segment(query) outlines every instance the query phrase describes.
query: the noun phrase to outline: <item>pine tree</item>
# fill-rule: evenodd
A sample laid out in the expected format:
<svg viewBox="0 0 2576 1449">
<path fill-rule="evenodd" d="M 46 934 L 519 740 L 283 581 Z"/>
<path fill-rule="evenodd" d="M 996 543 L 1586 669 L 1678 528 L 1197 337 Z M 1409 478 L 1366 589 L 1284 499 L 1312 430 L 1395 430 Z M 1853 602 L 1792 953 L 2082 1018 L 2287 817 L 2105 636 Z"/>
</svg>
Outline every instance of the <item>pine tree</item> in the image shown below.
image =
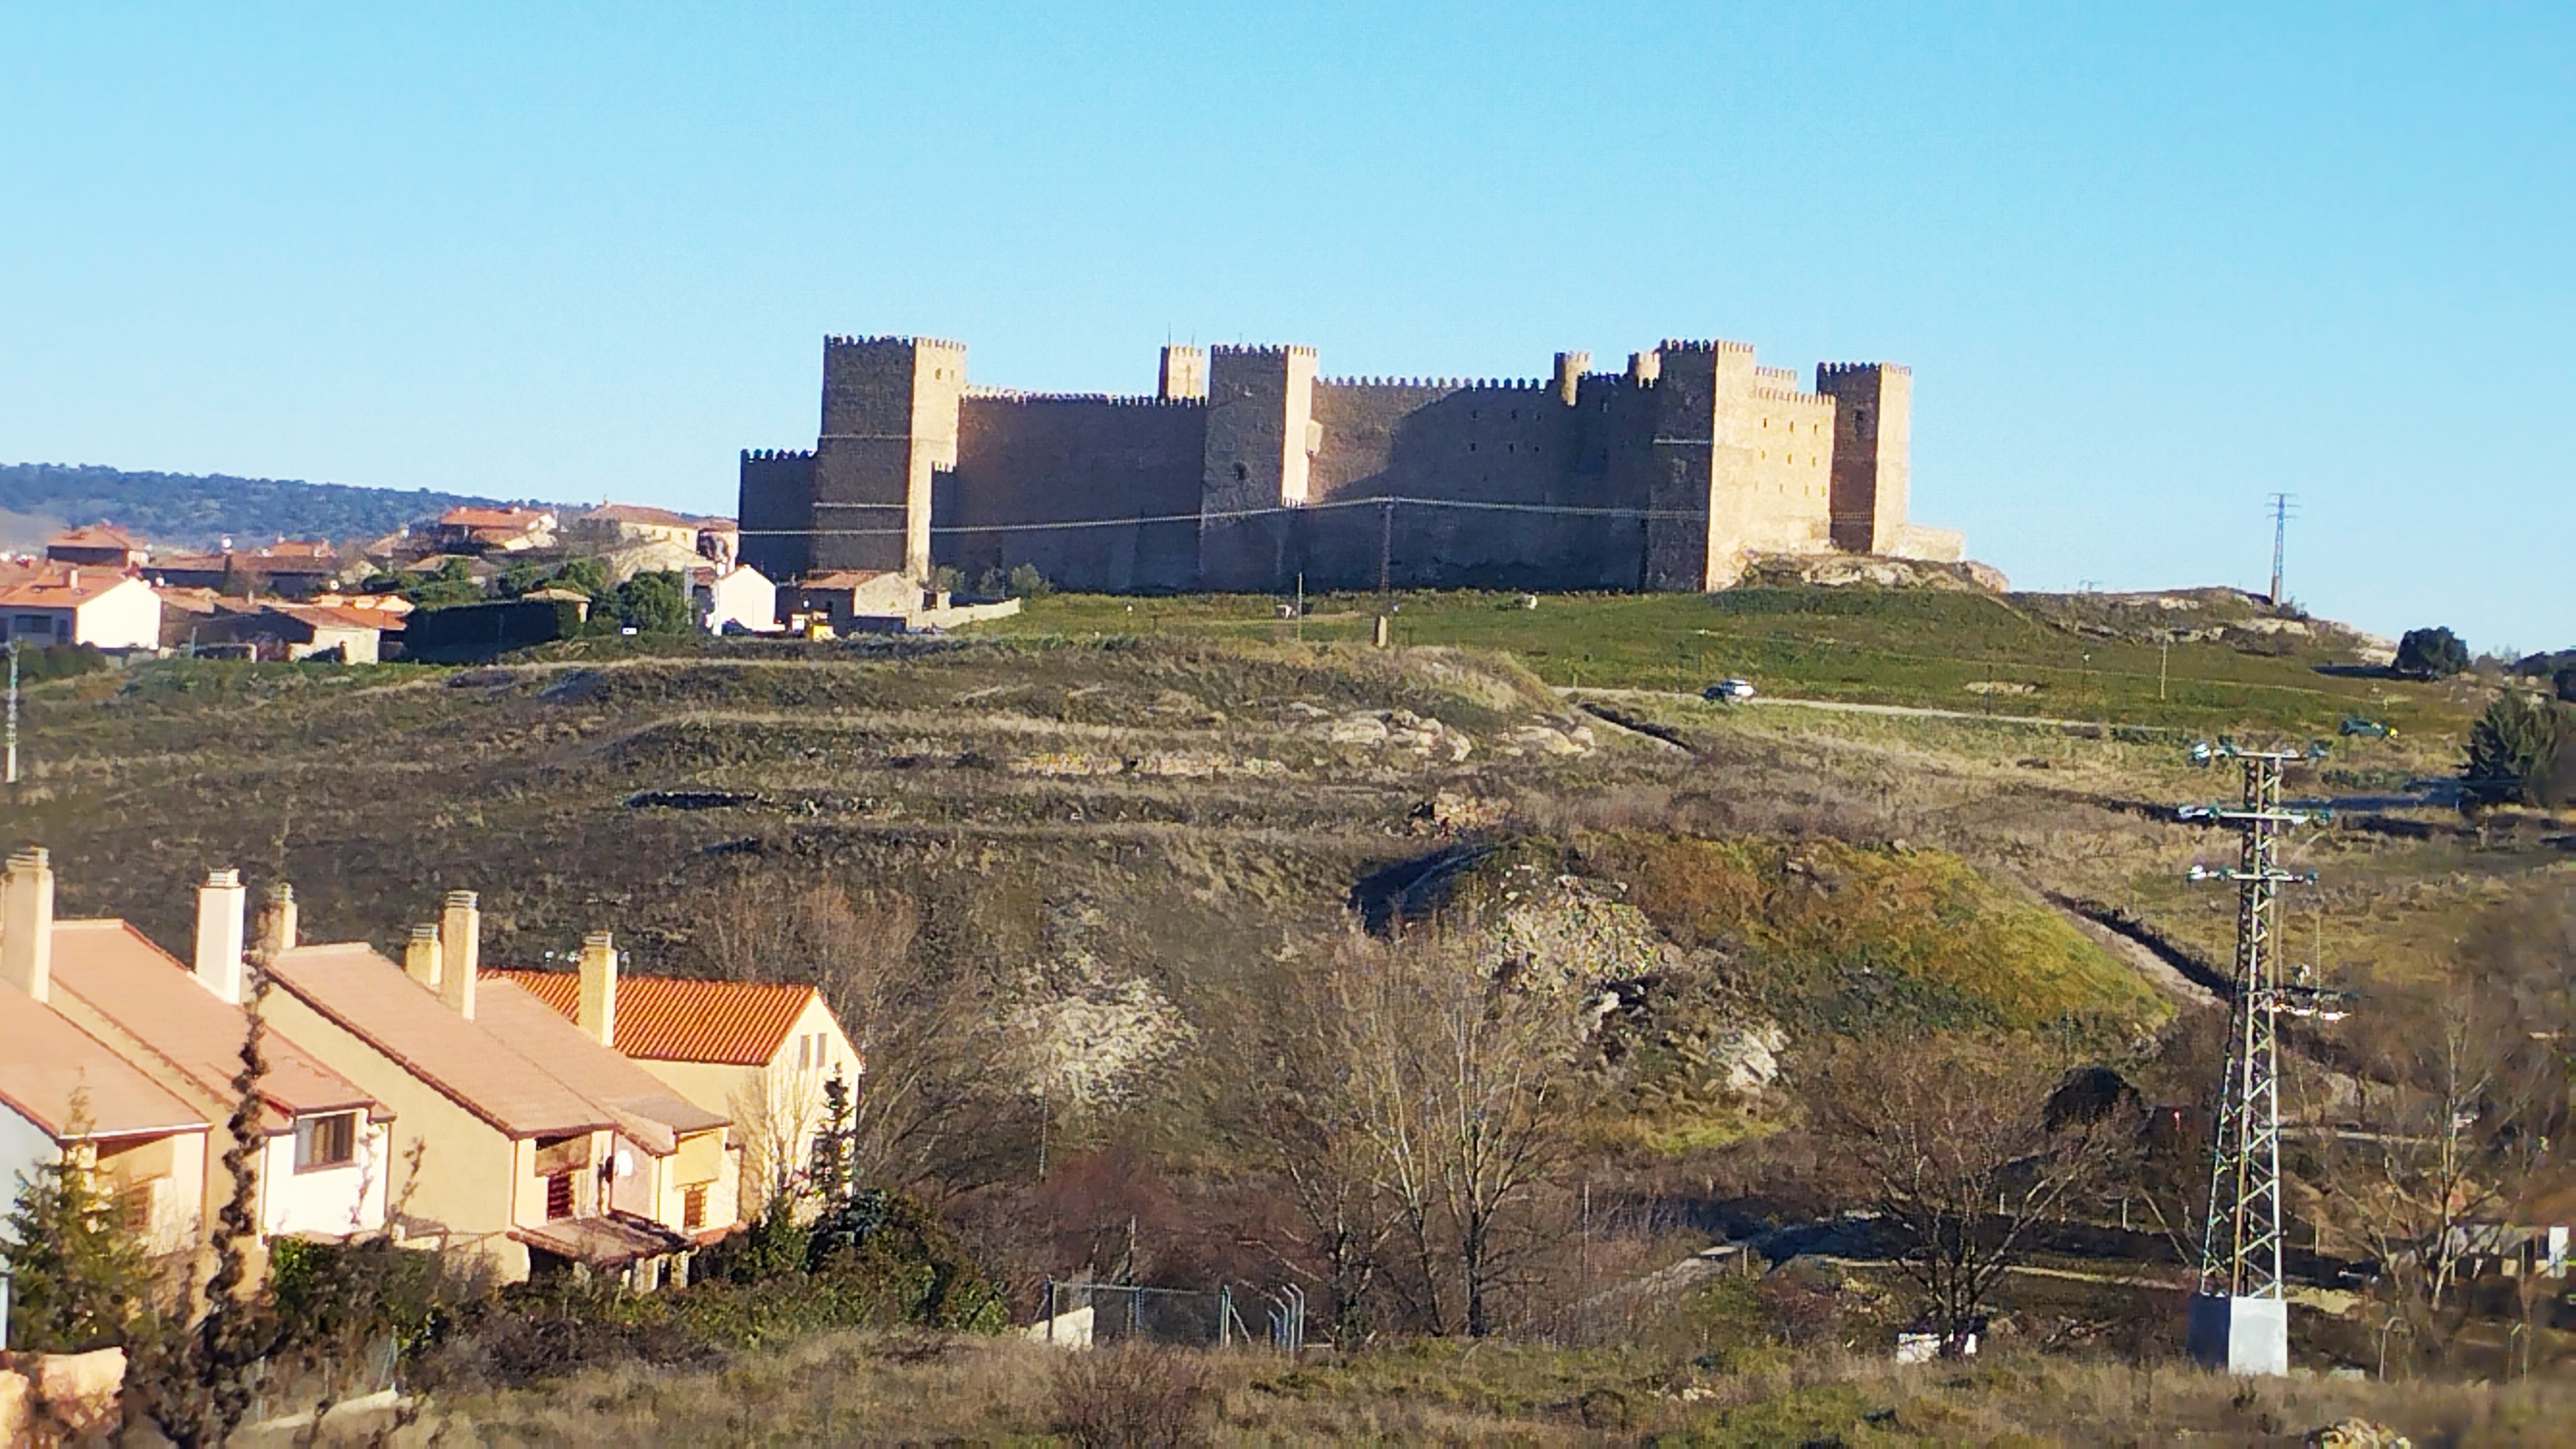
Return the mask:
<svg viewBox="0 0 2576 1449">
<path fill-rule="evenodd" d="M 0 1259 L 11 1273 L 8 1343 L 14 1351 L 77 1352 L 120 1343 L 149 1304 L 155 1280 L 141 1240 L 122 1225 L 115 1202 L 102 1192 L 81 1148 L 75 1147 L 26 1176 L 0 1235 Z M 76 1140 L 87 1129 L 87 1112 L 76 1103 L 70 1133 Z"/>
</svg>

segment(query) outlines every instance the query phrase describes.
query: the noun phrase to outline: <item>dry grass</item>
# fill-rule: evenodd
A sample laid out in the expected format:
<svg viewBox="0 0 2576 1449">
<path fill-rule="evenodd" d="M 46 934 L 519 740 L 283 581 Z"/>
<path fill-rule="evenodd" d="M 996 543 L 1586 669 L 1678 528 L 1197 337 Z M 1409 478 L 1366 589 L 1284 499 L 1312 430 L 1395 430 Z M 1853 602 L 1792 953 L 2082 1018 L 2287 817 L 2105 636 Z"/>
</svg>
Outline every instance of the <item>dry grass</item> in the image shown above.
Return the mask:
<svg viewBox="0 0 2576 1449">
<path fill-rule="evenodd" d="M 506 1444 L 1025 1442 L 1290 1444 L 1315 1442 L 1585 1444 L 1589 1443 L 1906 1445 L 1976 1443 L 2147 1445 L 2205 1436 L 2222 1443 L 2273 1443 L 2355 1416 L 2396 1427 L 2420 1445 L 2546 1445 L 2576 1441 L 2576 1384 L 2542 1379 L 2503 1385 L 2298 1378 L 2240 1382 L 2168 1362 L 2147 1366 L 2006 1352 L 1966 1363 L 1904 1367 L 1829 1350 L 1762 1355 L 1726 1373 L 1638 1351 L 1573 1351 L 1501 1344 L 1421 1343 L 1291 1367 L 1264 1353 L 1102 1351 L 1069 1362 L 1061 1351 L 1017 1341 L 834 1336 L 706 1373 L 601 1373 L 515 1393 L 435 1403 L 423 1430 L 444 1440 Z M 1114 1403 L 1145 1411 L 1146 1433 L 1098 1432 Z"/>
</svg>

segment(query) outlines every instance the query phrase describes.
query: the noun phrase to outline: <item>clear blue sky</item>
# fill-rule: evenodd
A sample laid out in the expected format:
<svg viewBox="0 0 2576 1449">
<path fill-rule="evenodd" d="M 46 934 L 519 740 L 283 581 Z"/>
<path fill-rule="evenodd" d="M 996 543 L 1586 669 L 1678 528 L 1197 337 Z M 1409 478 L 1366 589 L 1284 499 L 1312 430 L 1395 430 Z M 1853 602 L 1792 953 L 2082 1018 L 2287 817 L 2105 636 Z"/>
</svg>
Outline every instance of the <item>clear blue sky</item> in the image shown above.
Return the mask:
<svg viewBox="0 0 2576 1449">
<path fill-rule="evenodd" d="M 2448 621 L 2480 647 L 2576 645 L 2576 10 L 2409 7 L 1382 6 L 532 6 L 142 7 L 0 4 L 0 457 L 731 509 L 738 447 L 811 445 L 823 332 L 926 332 L 967 340 L 973 377 L 1020 386 L 1144 390 L 1164 339 L 1308 341 L 1332 372 L 1536 376 L 1560 347 L 1611 361 L 1662 336 L 1730 336 L 1801 370 L 1820 358 L 1905 360 L 1916 370 L 1914 508 L 2032 587 L 2261 584 L 2268 565 L 2267 491 L 2296 491 L 2290 592 L 2314 609 L 2384 631 Z"/>
</svg>

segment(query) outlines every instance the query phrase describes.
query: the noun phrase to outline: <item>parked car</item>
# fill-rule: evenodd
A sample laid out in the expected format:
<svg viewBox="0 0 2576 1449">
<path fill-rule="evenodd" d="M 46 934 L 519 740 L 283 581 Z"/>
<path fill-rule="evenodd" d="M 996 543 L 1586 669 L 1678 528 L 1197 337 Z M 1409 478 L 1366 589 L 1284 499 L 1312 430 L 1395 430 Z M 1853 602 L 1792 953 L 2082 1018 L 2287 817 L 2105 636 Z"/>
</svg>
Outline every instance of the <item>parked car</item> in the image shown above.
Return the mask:
<svg viewBox="0 0 2576 1449">
<path fill-rule="evenodd" d="M 2394 728 L 2384 723 L 2356 715 L 2347 714 L 2340 720 L 2339 733 L 2346 737 L 2385 738 L 2393 736 L 2396 732 Z"/>
<path fill-rule="evenodd" d="M 1749 700 L 1756 695 L 1756 688 L 1750 681 L 1737 677 L 1728 677 L 1705 688 L 1702 693 L 1704 699 L 1715 702 Z"/>
</svg>

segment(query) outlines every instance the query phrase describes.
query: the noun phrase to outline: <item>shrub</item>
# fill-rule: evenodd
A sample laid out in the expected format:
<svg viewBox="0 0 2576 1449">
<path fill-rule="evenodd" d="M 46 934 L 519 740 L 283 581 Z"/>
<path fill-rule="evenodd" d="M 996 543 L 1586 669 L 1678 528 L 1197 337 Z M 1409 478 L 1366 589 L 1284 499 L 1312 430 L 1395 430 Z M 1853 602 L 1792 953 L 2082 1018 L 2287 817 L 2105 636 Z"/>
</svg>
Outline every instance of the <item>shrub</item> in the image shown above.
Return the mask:
<svg viewBox="0 0 2576 1449">
<path fill-rule="evenodd" d="M 55 644 L 36 649 L 15 650 L 21 683 L 33 683 L 76 677 L 105 668 L 108 662 L 105 655 L 95 647 L 83 644 Z"/>
<path fill-rule="evenodd" d="M 675 571 L 641 572 L 609 592 L 609 603 L 618 624 L 644 635 L 686 634 L 694 628 L 694 610 L 685 578 Z"/>
<path fill-rule="evenodd" d="M 6 1340 L 14 1350 L 45 1353 L 77 1352 L 122 1343 L 131 1327 L 148 1308 L 154 1282 L 139 1239 L 123 1229 L 118 1210 L 82 1163 L 67 1155 L 22 1174 L 22 1187 L 0 1233 L 0 1263 L 11 1277 Z"/>
<path fill-rule="evenodd" d="M 1129 1342 L 1115 1347 L 1072 1353 L 1055 1371 L 1051 1384 L 1054 1411 L 1051 1428 L 1080 1449 L 1169 1449 L 1206 1441 L 1206 1425 L 1214 1408 L 1214 1394 L 1203 1364 L 1190 1351 Z"/>
<path fill-rule="evenodd" d="M 1024 563 L 1010 569 L 1007 579 L 1007 590 L 1010 595 L 1032 600 L 1044 598 L 1054 592 L 1054 585 L 1033 565 Z"/>
<path fill-rule="evenodd" d="M 2394 672 L 2410 678 L 2437 679 L 2457 674 L 2469 667 L 2470 659 L 2466 645 L 2447 626 L 2408 630 L 2401 638 L 2393 663 Z"/>
<path fill-rule="evenodd" d="M 2473 799 L 2488 803 L 2561 804 L 2576 794 L 2576 742 L 2576 729 L 2571 729 L 2568 714 L 2551 701 L 2511 690 L 2495 699 L 2471 728 L 2463 774 L 2463 789 Z"/>
</svg>

